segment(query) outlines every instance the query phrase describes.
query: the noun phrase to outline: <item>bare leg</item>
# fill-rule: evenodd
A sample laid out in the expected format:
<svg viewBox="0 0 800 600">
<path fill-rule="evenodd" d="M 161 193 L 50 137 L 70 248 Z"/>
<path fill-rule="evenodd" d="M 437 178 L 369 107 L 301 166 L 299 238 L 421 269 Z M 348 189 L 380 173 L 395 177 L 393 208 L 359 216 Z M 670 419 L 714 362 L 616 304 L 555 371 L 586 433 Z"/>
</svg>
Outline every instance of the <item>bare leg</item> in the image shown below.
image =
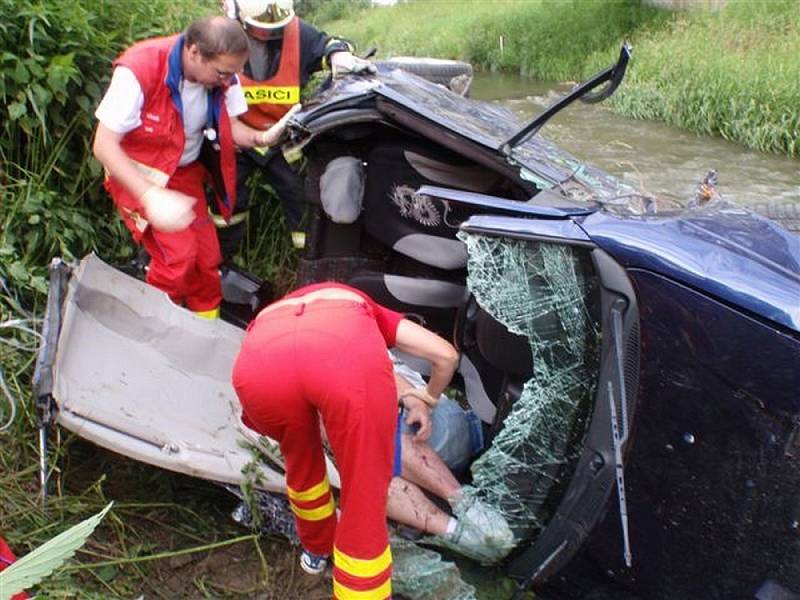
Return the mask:
<svg viewBox="0 0 800 600">
<path fill-rule="evenodd" d="M 427 444 L 414 441 L 413 435 L 407 434 L 402 434 L 402 471 L 401 475 L 404 479 L 413 483 L 443 499 L 458 498 L 461 494 L 461 485 L 455 478 L 447 466 L 442 460 Z"/>
<path fill-rule="evenodd" d="M 428 533 L 440 535 L 445 535 L 450 517 L 430 501 L 418 486 L 399 477 L 395 477 L 390 481 L 387 509 L 387 514 L 389 518 L 397 522 L 411 526 Z"/>
</svg>

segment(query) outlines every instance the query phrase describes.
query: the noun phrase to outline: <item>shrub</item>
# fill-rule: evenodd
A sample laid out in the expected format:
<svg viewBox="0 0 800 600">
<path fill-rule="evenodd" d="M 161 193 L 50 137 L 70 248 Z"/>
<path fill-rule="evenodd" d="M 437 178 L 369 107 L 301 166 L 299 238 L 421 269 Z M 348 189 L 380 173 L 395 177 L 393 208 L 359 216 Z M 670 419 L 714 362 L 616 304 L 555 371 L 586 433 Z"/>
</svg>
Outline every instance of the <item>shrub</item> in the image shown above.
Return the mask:
<svg viewBox="0 0 800 600">
<path fill-rule="evenodd" d="M 28 291 L 28 300 L 45 291 L 44 276 L 50 258 L 57 253 L 69 259 L 101 246 L 107 255 L 123 255 L 131 249 L 100 189 L 101 168 L 92 158 L 90 145 L 94 124 L 93 112 L 110 77 L 110 63 L 119 52 L 135 40 L 182 29 L 195 16 L 218 9 L 214 1 L 130 0 L 123 2 L 109 0 L 0 0 L 0 104 L 0 160 L 3 166 L 0 172 L 0 277 Z"/>
</svg>

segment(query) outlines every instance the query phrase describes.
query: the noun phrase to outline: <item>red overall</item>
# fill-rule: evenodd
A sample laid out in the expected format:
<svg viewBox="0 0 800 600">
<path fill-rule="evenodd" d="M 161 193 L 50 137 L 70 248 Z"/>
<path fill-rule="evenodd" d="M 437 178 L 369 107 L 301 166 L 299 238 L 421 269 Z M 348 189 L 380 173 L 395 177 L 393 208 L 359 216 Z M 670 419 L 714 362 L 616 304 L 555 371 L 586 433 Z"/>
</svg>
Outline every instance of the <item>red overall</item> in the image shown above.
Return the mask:
<svg viewBox="0 0 800 600">
<path fill-rule="evenodd" d="M 181 192 L 197 199 L 194 208 L 196 219 L 187 230 L 175 233 L 158 232 L 146 224 L 141 203 L 113 177 L 108 177 L 104 184 L 136 242 L 142 243 L 151 258 L 146 281 L 165 292 L 177 303 L 199 312 L 209 311 L 218 307 L 222 297 L 218 268 L 221 258 L 215 227 L 207 212 L 204 186 L 207 181 L 214 187 L 222 216 L 229 219 L 235 197 L 235 159 L 231 127 L 224 101 L 224 89 L 220 88 L 209 93 L 210 114 L 218 132 L 220 151 L 213 153 L 221 177 L 212 179 L 204 166 L 197 161 L 182 167 L 178 166 L 185 145 L 179 87 L 183 76 L 181 58 L 183 36 L 148 40 L 134 45 L 120 56 L 114 63 L 132 69 L 144 95 L 140 126 L 124 135 L 120 146 L 151 182 Z"/>
<path fill-rule="evenodd" d="M 257 129 L 266 129 L 277 121 L 295 104 L 299 103 L 301 82 L 300 69 L 300 20 L 296 17 L 284 27 L 279 68 L 272 78 L 261 81 L 251 79 L 241 73 L 239 77 L 248 106 L 248 112 L 239 116 L 240 120 Z"/>
<path fill-rule="evenodd" d="M 383 599 L 391 596 L 391 557 L 386 520 L 387 489 L 392 476 L 397 403 L 393 370 L 385 348 L 392 345 L 402 315 L 381 307 L 366 296 L 364 304 L 353 300 L 318 299 L 304 304 L 280 306 L 261 316 L 251 324 L 233 370 L 233 383 L 242 405 L 246 425 L 278 441 L 285 459 L 288 494 L 303 547 L 316 554 L 333 555 L 334 599 Z M 326 472 L 318 414 L 322 417 L 341 478 L 340 517 L 337 525 L 334 503 Z M 300 295 L 320 286 L 310 286 L 295 293 Z"/>
</svg>

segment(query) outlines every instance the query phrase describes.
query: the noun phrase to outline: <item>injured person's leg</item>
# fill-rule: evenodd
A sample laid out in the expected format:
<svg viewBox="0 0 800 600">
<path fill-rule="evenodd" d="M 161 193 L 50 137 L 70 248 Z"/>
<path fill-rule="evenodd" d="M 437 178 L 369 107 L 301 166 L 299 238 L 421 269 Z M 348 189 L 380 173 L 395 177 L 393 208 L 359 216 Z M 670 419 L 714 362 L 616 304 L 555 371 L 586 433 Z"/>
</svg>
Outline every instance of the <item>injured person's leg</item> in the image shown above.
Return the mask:
<svg viewBox="0 0 800 600">
<path fill-rule="evenodd" d="M 402 433 L 401 438 L 401 473 L 391 481 L 387 508 L 387 514 L 390 519 L 434 536 L 428 540 L 432 543 L 442 545 L 480 561 L 490 561 L 493 557 L 507 552 L 513 544 L 513 534 L 502 515 L 496 510 L 482 502 L 462 487 L 447 465 L 428 443 L 417 440 L 411 433 Z M 452 511 L 452 515 L 437 506 L 423 490 L 447 501 Z M 396 372 L 399 396 L 412 385 L 409 380 Z M 442 396 L 436 409 L 444 411 L 449 402 L 451 414 L 455 403 Z M 450 457 L 451 461 L 462 462 L 462 457 Z M 433 435 L 437 434 L 434 418 Z"/>
</svg>

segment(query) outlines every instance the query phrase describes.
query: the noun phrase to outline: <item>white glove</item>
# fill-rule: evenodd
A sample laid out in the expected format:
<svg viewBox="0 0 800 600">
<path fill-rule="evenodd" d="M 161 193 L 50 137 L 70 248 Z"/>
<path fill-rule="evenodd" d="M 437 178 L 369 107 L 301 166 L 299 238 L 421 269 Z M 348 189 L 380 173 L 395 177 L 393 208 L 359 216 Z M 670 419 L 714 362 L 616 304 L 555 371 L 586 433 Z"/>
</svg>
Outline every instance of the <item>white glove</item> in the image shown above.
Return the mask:
<svg viewBox="0 0 800 600">
<path fill-rule="evenodd" d="M 160 231 L 167 232 L 176 232 L 185 229 L 194 221 L 195 217 L 193 209 L 196 199 L 176 191 L 162 188 L 154 185 L 147 189 L 140 199 L 145 212 L 145 216 L 151 226 Z"/>
<path fill-rule="evenodd" d="M 352 53 L 345 51 L 340 51 L 330 55 L 330 60 L 333 77 L 336 78 L 351 73 L 355 74 L 364 73 L 376 73 L 376 67 L 369 61 L 356 57 Z"/>
<path fill-rule="evenodd" d="M 260 134 L 257 145 L 262 147 L 275 145 L 281 138 L 284 134 L 289 121 L 294 115 L 302 109 L 302 105 L 299 103 L 293 106 L 284 116 L 267 130 Z"/>
</svg>

